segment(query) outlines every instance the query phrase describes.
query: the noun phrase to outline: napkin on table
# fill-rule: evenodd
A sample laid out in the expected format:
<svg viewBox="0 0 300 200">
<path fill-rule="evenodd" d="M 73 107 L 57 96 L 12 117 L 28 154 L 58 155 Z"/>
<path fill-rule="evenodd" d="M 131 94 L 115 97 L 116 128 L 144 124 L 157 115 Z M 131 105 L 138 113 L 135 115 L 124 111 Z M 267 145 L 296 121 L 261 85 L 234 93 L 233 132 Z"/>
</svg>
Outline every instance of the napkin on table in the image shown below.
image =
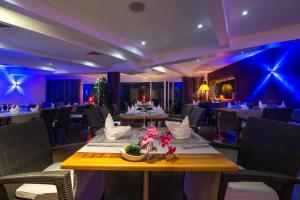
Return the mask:
<svg viewBox="0 0 300 200">
<path fill-rule="evenodd" d="M 166 121 L 165 123 L 168 128 L 176 139 L 185 139 L 190 138 L 191 134 L 191 128 L 189 126 L 189 119 L 187 115 L 182 122 L 183 123 L 178 122 Z"/>
<path fill-rule="evenodd" d="M 233 108 L 232 104 L 229 102 L 228 101 L 227 108 L 229 109 Z"/>
<path fill-rule="evenodd" d="M 10 111 L 11 114 L 18 114 L 20 111 L 20 109 L 18 105 L 14 108 L 11 108 Z"/>
<path fill-rule="evenodd" d="M 128 106 L 127 110 L 127 114 L 131 114 L 133 110 L 129 107 L 131 106 Z"/>
<path fill-rule="evenodd" d="M 249 110 L 249 108 L 246 104 L 245 102 L 244 104 L 243 104 L 239 107 L 241 107 L 241 110 Z"/>
<path fill-rule="evenodd" d="M 112 116 L 109 113 L 108 115 L 105 122 L 105 127 L 104 131 L 105 133 L 105 137 L 109 140 L 114 141 L 120 138 L 126 134 L 127 132 L 131 130 L 131 127 L 129 126 L 115 126 L 113 120 Z"/>
<path fill-rule="evenodd" d="M 37 106 L 33 108 L 30 108 L 30 111 L 33 112 L 38 112 L 39 110 L 39 105 L 35 105 Z"/>
<path fill-rule="evenodd" d="M 281 104 L 281 105 L 278 106 L 278 108 L 286 108 L 285 102 L 283 100 Z"/>
<path fill-rule="evenodd" d="M 267 105 L 262 103 L 261 99 L 260 101 L 259 99 L 259 103 L 258 107 L 261 109 L 263 109 L 267 107 Z"/>
</svg>

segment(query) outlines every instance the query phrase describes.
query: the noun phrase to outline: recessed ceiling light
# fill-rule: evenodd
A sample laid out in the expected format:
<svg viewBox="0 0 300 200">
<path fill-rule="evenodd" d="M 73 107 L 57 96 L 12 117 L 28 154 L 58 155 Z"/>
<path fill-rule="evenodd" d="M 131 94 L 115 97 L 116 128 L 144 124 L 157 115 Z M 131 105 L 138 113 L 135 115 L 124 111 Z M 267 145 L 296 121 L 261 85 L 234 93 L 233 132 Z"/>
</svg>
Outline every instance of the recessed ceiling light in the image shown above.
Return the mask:
<svg viewBox="0 0 300 200">
<path fill-rule="evenodd" d="M 244 16 L 248 15 L 248 11 L 247 10 L 243 10 L 242 13 L 243 17 Z"/>
<path fill-rule="evenodd" d="M 198 24 L 197 27 L 199 29 L 203 28 L 203 24 Z"/>
<path fill-rule="evenodd" d="M 141 44 L 141 45 L 145 46 L 146 45 L 146 41 L 142 41 Z"/>
</svg>

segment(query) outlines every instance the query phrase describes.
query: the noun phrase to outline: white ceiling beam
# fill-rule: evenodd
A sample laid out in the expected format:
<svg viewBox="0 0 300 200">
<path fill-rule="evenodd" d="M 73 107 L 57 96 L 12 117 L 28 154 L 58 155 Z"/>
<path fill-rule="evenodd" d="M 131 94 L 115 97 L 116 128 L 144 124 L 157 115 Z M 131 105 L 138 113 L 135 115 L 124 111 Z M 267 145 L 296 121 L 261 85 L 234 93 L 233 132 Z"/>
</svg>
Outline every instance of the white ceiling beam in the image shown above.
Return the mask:
<svg viewBox="0 0 300 200">
<path fill-rule="evenodd" d="M 120 51 L 124 54 L 128 54 L 127 58 L 128 57 L 135 57 L 132 60 L 136 61 L 152 60 L 152 55 L 149 54 L 134 46 L 123 38 L 121 38 L 114 34 L 106 31 L 97 26 L 97 27 L 84 20 L 80 18 L 55 7 L 45 2 L 38 0 L 26 0 L 26 3 L 22 0 L 4 0 L 7 2 L 13 4 L 13 5 L 27 10 L 37 15 L 41 16 L 50 20 L 66 26 L 80 32 L 88 35 L 110 46 L 110 48 L 114 48 L 116 51 Z M 106 52 L 106 54 L 111 55 L 110 52 Z"/>
<path fill-rule="evenodd" d="M 222 0 L 202 0 L 204 8 L 208 15 L 214 31 L 216 35 L 218 42 L 221 47 L 228 47 L 230 44 L 229 36 L 228 33 L 223 5 Z"/>
</svg>

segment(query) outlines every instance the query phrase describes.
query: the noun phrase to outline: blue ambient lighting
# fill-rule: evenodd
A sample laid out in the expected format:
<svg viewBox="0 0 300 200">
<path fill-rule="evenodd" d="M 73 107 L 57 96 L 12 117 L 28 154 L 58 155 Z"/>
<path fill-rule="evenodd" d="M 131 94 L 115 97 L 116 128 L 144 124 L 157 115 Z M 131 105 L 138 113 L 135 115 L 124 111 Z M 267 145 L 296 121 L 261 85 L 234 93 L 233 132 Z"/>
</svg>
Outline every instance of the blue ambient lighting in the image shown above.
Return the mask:
<svg viewBox="0 0 300 200">
<path fill-rule="evenodd" d="M 21 94 L 24 95 L 24 91 L 22 87 L 20 85 L 24 82 L 25 78 L 25 76 L 18 78 L 16 80 L 13 78 L 14 77 L 10 75 L 8 76 L 11 83 L 11 85 L 8 89 L 5 94 L 5 96 L 11 93 L 16 90 Z"/>
</svg>

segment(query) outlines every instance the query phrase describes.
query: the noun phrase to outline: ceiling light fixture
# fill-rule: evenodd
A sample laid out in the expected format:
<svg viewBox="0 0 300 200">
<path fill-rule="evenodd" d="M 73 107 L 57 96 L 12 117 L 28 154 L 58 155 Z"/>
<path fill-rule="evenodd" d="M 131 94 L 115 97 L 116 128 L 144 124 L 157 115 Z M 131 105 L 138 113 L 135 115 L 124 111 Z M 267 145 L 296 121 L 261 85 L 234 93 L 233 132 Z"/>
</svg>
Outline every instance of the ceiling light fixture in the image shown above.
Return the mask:
<svg viewBox="0 0 300 200">
<path fill-rule="evenodd" d="M 244 16 L 248 15 L 248 11 L 247 10 L 243 10 L 242 13 L 243 17 Z"/>
<path fill-rule="evenodd" d="M 141 44 L 141 45 L 145 46 L 146 45 L 146 41 L 142 41 Z"/>
<path fill-rule="evenodd" d="M 197 27 L 199 29 L 203 28 L 203 24 L 198 24 Z"/>
<path fill-rule="evenodd" d="M 97 64 L 89 61 L 81 61 L 80 63 L 87 66 L 93 67 L 97 67 Z"/>
<path fill-rule="evenodd" d="M 167 72 L 167 69 L 162 66 L 159 66 L 151 68 L 153 69 L 160 72 L 165 73 Z"/>
<path fill-rule="evenodd" d="M 196 62 L 199 62 L 200 60 L 201 59 L 197 59 Z"/>
</svg>

